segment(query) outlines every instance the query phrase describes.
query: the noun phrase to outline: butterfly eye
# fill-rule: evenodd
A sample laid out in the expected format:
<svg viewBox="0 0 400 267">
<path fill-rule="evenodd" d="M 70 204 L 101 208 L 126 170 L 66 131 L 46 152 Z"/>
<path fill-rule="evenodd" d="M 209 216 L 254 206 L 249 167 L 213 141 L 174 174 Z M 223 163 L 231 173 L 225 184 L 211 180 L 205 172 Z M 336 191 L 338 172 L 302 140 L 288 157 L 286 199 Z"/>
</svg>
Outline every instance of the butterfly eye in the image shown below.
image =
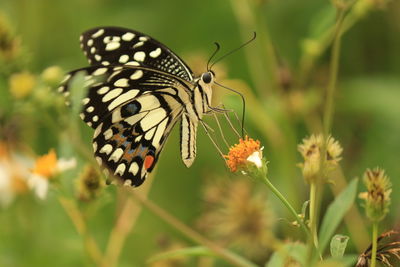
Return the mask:
<svg viewBox="0 0 400 267">
<path fill-rule="evenodd" d="M 203 74 L 202 77 L 202 81 L 207 84 L 211 82 L 212 78 L 212 74 L 213 73 L 207 72 Z"/>
</svg>

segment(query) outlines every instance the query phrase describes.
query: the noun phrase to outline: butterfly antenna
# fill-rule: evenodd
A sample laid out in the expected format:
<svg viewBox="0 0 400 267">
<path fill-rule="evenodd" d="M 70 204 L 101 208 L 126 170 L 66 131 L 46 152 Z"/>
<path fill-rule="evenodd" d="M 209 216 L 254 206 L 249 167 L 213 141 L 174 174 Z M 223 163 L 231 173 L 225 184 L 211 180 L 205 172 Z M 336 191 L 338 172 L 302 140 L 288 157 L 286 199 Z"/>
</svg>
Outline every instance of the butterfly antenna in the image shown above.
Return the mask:
<svg viewBox="0 0 400 267">
<path fill-rule="evenodd" d="M 216 82 L 213 82 L 216 84 L 221 87 L 233 92 L 237 94 L 241 97 L 242 101 L 242 115 L 241 128 L 242 138 L 244 138 L 244 129 L 245 111 L 245 99 L 243 95 L 239 92 L 235 90 L 225 86 Z"/>
<path fill-rule="evenodd" d="M 238 47 L 223 55 L 216 60 L 211 64 L 210 69 L 218 62 L 222 60 L 224 58 L 239 50 L 250 43 L 256 39 L 256 32 L 253 32 L 253 37 L 249 40 L 244 43 Z"/>
<path fill-rule="evenodd" d="M 216 48 L 210 57 L 207 63 L 207 71 L 209 71 L 210 70 L 209 65 L 212 59 L 217 53 L 220 49 L 220 47 L 219 43 L 215 42 L 214 43 L 216 47 Z"/>
</svg>

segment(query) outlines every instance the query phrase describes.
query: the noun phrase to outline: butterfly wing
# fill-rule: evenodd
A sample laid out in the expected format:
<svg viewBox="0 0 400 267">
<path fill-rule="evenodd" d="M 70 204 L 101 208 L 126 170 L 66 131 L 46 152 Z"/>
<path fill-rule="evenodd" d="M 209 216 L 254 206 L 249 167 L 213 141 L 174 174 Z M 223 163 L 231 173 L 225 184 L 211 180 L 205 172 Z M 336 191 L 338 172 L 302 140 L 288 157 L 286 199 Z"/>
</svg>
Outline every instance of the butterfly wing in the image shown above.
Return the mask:
<svg viewBox="0 0 400 267">
<path fill-rule="evenodd" d="M 93 141 L 93 146 L 96 157 L 100 165 L 109 171 L 112 175 L 120 178 L 128 184 L 136 186 L 140 185 L 153 169 L 168 135 L 176 122 L 180 118 L 184 108 L 183 95 L 187 94 L 186 99 L 189 99 L 188 86 L 184 81 L 165 73 L 141 67 L 123 66 L 94 66 L 71 72 L 58 91 L 67 92 L 75 75 L 80 72 L 84 72 L 84 78 L 88 91 L 87 97 L 82 100 L 84 105 L 81 117 L 88 125 L 95 129 Z"/>
<path fill-rule="evenodd" d="M 138 186 L 143 183 L 148 174 L 153 170 L 167 138 L 172 129 L 182 112 L 182 105 L 175 98 L 168 94 L 162 93 L 155 93 L 153 94 L 145 94 L 117 108 L 98 125 L 94 133 L 93 146 L 96 158 L 100 165 L 108 169 L 111 174 L 122 179 L 126 185 Z"/>
<path fill-rule="evenodd" d="M 105 65 L 105 66 L 118 64 L 138 66 L 143 66 L 165 72 L 181 78 L 187 81 L 192 81 L 193 77 L 192 72 L 188 66 L 174 53 L 164 45 L 151 37 L 137 31 L 118 27 L 97 27 L 89 30 L 83 33 L 80 38 L 81 46 L 90 64 L 95 65 Z"/>
</svg>

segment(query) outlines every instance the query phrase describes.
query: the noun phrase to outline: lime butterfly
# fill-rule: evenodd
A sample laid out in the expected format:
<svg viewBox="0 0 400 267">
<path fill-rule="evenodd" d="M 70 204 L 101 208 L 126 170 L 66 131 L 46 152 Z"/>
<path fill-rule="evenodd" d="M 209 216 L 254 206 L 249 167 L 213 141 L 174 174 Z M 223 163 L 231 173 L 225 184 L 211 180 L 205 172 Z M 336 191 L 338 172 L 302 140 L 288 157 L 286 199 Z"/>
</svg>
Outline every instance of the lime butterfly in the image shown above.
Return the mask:
<svg viewBox="0 0 400 267">
<path fill-rule="evenodd" d="M 195 78 L 189 67 L 174 53 L 164 45 L 152 38 L 137 31 L 116 27 L 98 27 L 84 32 L 80 38 L 81 47 L 91 66 L 70 72 L 59 88 L 59 92 L 64 93 L 68 92 L 72 80 L 77 73 L 83 72 L 87 94 L 82 100 L 83 108 L 80 116 L 85 123 L 94 129 L 93 146 L 95 157 L 98 163 L 113 176 L 121 179 L 125 185 L 138 186 L 142 184 L 149 173 L 153 170 L 169 134 L 176 122 L 180 120 L 180 148 L 182 160 L 187 167 L 191 166 L 196 156 L 196 134 L 198 125 L 204 114 L 211 110 L 212 88 L 215 76 L 212 71 L 208 71 Z"/>
</svg>

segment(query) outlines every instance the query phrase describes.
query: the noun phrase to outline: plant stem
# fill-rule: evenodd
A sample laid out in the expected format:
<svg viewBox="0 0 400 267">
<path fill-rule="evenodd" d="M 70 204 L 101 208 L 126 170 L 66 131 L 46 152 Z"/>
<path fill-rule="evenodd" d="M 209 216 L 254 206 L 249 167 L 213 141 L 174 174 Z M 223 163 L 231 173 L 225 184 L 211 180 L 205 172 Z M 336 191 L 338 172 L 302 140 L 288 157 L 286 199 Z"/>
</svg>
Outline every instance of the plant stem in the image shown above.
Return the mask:
<svg viewBox="0 0 400 267">
<path fill-rule="evenodd" d="M 111 231 L 110 235 L 104 256 L 102 266 L 105 267 L 109 267 L 118 266 L 118 261 L 126 240 L 135 225 L 140 214 L 142 210 L 142 206 L 136 204 L 130 196 L 125 187 L 120 187 L 119 192 L 123 198 L 122 208 L 117 220 L 112 230 Z M 149 179 L 149 181 L 143 185 L 139 190 L 138 188 L 138 194 L 142 194 L 143 198 L 147 198 L 149 192 L 152 184 L 153 179 Z"/>
<path fill-rule="evenodd" d="M 317 186 L 316 182 L 312 182 L 310 186 L 310 222 L 311 240 L 316 248 L 317 246 L 318 248 L 318 244 L 317 225 Z"/>
<path fill-rule="evenodd" d="M 376 261 L 377 247 L 378 223 L 376 222 L 373 223 L 372 240 L 372 244 L 371 261 L 371 267 L 375 267 L 376 265 Z"/>
<path fill-rule="evenodd" d="M 298 214 L 292 206 L 286 199 L 279 191 L 270 181 L 267 177 L 266 175 L 259 175 L 259 178 L 261 178 L 261 181 L 268 186 L 271 191 L 279 198 L 286 207 L 292 214 L 295 218 L 297 222 L 302 228 L 308 237 L 310 238 L 311 234 L 309 229 L 305 224 L 302 219 L 298 216 Z"/>
<path fill-rule="evenodd" d="M 345 14 L 345 10 L 339 10 L 338 18 L 336 23 L 333 43 L 332 50 L 330 68 L 330 72 L 329 83 L 327 87 L 327 91 L 325 107 L 323 120 L 324 126 L 324 133 L 325 141 L 329 134 L 332 122 L 333 114 L 334 110 L 333 107 L 334 95 L 336 87 L 339 65 L 339 60 L 341 39 L 342 33 L 342 24 Z"/>
<path fill-rule="evenodd" d="M 147 199 L 133 190 L 130 190 L 132 196 L 152 212 L 160 218 L 179 231 L 193 241 L 206 247 L 213 251 L 214 253 L 234 266 L 245 267 L 257 267 L 257 265 L 238 255 L 232 252 L 217 245 L 211 241 L 201 235 L 189 227 L 172 215 L 148 199 Z"/>
<path fill-rule="evenodd" d="M 320 188 L 317 181 L 313 181 L 310 185 L 310 207 L 309 214 L 310 224 L 309 222 L 311 235 L 309 236 L 308 245 L 308 251 L 307 260 L 309 265 L 310 265 L 314 258 L 314 248 L 316 249 L 319 255 L 320 259 L 322 259 L 322 256 L 319 250 L 317 228 L 318 223 L 319 203 L 319 197 L 318 195 Z"/>
<path fill-rule="evenodd" d="M 102 260 L 102 254 L 94 239 L 89 235 L 85 221 L 82 214 L 76 205 L 73 201 L 64 197 L 59 197 L 59 201 L 69 217 L 73 223 L 79 235 L 81 235 L 84 240 L 84 246 L 90 257 L 96 265 L 100 264 Z"/>
</svg>

